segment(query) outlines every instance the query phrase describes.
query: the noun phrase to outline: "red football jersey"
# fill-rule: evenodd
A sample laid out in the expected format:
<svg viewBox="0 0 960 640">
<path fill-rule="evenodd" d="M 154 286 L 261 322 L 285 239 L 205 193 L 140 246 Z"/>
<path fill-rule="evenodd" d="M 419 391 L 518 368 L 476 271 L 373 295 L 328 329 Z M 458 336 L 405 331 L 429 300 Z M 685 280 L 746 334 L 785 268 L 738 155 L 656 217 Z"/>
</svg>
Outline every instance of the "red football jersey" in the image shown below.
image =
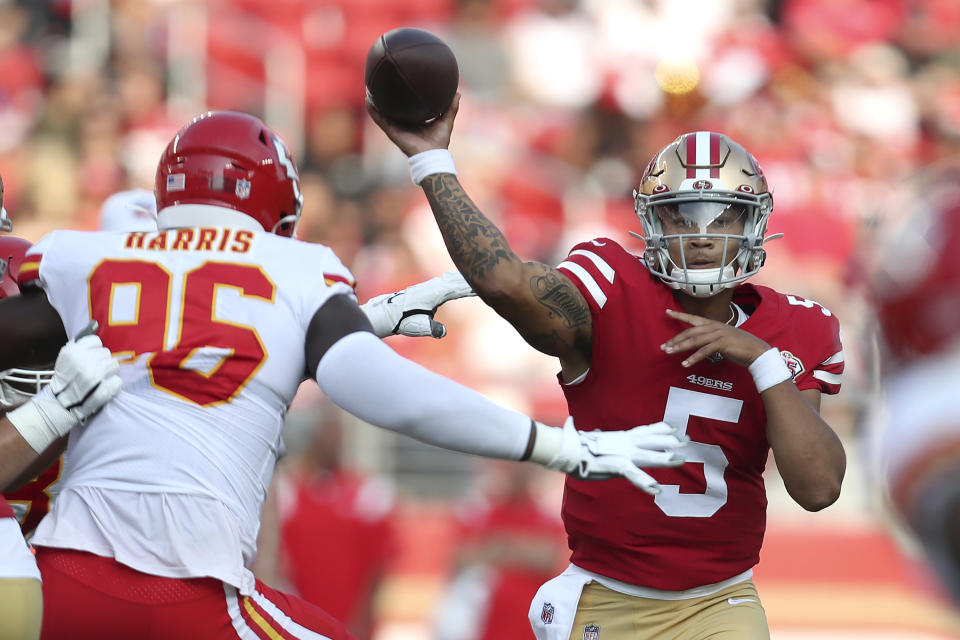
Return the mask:
<svg viewBox="0 0 960 640">
<path fill-rule="evenodd" d="M 26 535 L 33 531 L 49 510 L 51 501 L 55 491 L 55 487 L 60 478 L 62 467 L 62 456 L 38 476 L 18 489 L 3 494 L 6 499 L 12 503 L 16 516 L 19 520 L 23 534 Z"/>
<path fill-rule="evenodd" d="M 669 288 L 649 273 L 644 262 L 608 238 L 601 238 L 577 245 L 559 268 L 578 288 L 591 306 L 593 329 L 592 367 L 580 383 L 562 386 L 578 430 L 617 430 L 664 420 L 679 428 L 692 439 L 685 449 L 686 463 L 679 468 L 647 470 L 662 486 L 658 496 L 644 494 L 622 478 L 599 482 L 567 478 L 562 512 L 574 563 L 583 568 L 628 583 L 665 590 L 684 590 L 725 580 L 756 565 L 765 529 L 766 495 L 762 475 L 768 455 L 765 407 L 747 368 L 727 361 L 703 361 L 687 369 L 680 364 L 686 354 L 666 354 L 659 346 L 689 326 L 666 315 L 665 309 L 681 310 Z M 816 388 L 831 394 L 839 391 L 843 360 L 837 318 L 819 304 L 746 283 L 735 288 L 734 301 L 751 315 L 741 327 L 781 350 L 799 389 Z"/>
</svg>

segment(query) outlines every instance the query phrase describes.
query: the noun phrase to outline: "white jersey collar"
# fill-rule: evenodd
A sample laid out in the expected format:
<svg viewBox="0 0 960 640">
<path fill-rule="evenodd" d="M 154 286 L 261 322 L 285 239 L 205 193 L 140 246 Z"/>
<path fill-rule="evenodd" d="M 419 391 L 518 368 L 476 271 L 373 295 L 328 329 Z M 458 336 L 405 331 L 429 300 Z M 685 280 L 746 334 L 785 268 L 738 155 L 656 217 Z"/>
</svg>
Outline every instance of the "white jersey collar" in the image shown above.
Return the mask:
<svg viewBox="0 0 960 640">
<path fill-rule="evenodd" d="M 196 227 L 203 226 L 226 227 L 256 231 L 264 231 L 262 225 L 252 217 L 237 210 L 213 205 L 190 204 L 171 206 L 160 210 L 157 215 L 157 225 L 160 230 L 182 227 Z"/>
</svg>

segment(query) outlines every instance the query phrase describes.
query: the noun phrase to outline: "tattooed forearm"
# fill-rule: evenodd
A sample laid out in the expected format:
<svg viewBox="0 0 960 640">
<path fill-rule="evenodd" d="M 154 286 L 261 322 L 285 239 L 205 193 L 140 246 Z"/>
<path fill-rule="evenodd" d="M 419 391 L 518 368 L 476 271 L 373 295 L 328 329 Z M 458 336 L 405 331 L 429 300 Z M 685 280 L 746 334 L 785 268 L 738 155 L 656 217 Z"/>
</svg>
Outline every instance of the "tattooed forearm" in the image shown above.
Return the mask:
<svg viewBox="0 0 960 640">
<path fill-rule="evenodd" d="M 531 290 L 538 302 L 549 309 L 551 314 L 554 314 L 562 318 L 568 328 L 573 328 L 587 325 L 591 320 L 588 307 L 582 303 L 582 298 L 570 281 L 557 275 L 553 272 L 549 271 L 530 279 Z"/>
<path fill-rule="evenodd" d="M 570 365 L 584 369 L 589 365 L 592 340 L 592 321 L 588 305 L 574 285 L 556 270 L 542 263 L 521 261 L 508 244 L 503 234 L 477 207 L 466 194 L 455 175 L 449 174 L 435 174 L 427 177 L 421 184 L 432 209 L 450 255 L 457 267 L 481 299 L 503 317 L 535 348 L 545 353 L 560 357 L 565 369 Z"/>
<path fill-rule="evenodd" d="M 489 275 L 491 270 L 505 262 L 519 261 L 499 229 L 489 220 L 482 213 L 467 195 L 456 179 L 450 173 L 427 176 L 422 185 L 451 257 L 465 278 L 471 282 Z"/>
</svg>

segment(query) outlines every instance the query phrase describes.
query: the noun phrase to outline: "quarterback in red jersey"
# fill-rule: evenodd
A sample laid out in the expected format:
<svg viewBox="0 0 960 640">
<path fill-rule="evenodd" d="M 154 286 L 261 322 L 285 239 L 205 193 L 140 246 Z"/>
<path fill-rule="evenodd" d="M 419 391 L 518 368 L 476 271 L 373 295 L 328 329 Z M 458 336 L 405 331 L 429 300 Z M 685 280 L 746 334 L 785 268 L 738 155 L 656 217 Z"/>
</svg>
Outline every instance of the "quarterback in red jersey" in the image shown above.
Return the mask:
<svg viewBox="0 0 960 640">
<path fill-rule="evenodd" d="M 766 502 L 762 473 L 771 449 L 790 496 L 807 510 L 820 510 L 837 500 L 845 468 L 845 453 L 838 437 L 819 415 L 821 393 L 837 393 L 844 362 L 837 320 L 829 310 L 814 302 L 743 282 L 763 266 L 766 225 L 774 203 L 762 171 L 752 154 L 723 134 L 703 131 L 684 134 L 658 152 L 646 168 L 634 198 L 646 245 L 644 257 L 632 255 L 611 239 L 599 238 L 577 245 L 558 267 L 521 260 L 463 190 L 447 147 L 459 103 L 458 97 L 447 114 L 429 126 L 411 131 L 386 120 L 370 105 L 371 117 L 409 158 L 413 180 L 423 188 L 453 261 L 480 298 L 511 323 L 531 346 L 560 360 L 559 380 L 577 424 L 608 433 L 653 420 L 664 420 L 690 438 L 683 467 L 650 471 L 658 483 L 649 496 L 616 479 L 597 483 L 567 478 L 562 513 L 572 554 L 570 568 L 540 588 L 529 613 L 537 637 L 560 640 L 602 637 L 608 640 L 647 638 L 732 639 L 769 638 L 765 615 L 751 578 L 764 535 Z"/>
</svg>

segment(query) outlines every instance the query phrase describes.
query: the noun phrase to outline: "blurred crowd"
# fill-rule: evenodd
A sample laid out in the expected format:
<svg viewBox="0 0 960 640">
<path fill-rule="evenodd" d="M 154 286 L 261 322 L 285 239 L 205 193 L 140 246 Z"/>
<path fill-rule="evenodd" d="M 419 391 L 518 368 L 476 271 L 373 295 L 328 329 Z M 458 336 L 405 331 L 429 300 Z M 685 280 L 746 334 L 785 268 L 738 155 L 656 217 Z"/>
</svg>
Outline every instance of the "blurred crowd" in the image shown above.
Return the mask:
<svg viewBox="0 0 960 640">
<path fill-rule="evenodd" d="M 410 182 L 406 162 L 370 121 L 364 109 L 363 66 L 367 50 L 381 32 L 405 25 L 434 31 L 450 45 L 460 62 L 462 102 L 452 145 L 466 187 L 522 257 L 558 263 L 574 243 L 602 235 L 637 248 L 628 231 L 640 231 L 630 194 L 651 155 L 682 132 L 700 129 L 723 131 L 758 157 L 775 194 L 769 232 L 786 234 L 772 246 L 758 281 L 820 302 L 840 317 L 848 359 L 843 392 L 823 409 L 845 440 L 854 438 L 875 381 L 866 334 L 871 315 L 861 294 L 863 265 L 871 260 L 873 234 L 892 214 L 883 204 L 903 178 L 933 161 L 960 153 L 960 3 L 953 0 L 270 0 L 0 0 L 0 169 L 16 234 L 34 241 L 52 228 L 95 228 L 102 201 L 119 189 L 152 188 L 156 161 L 170 136 L 192 117 L 206 109 L 238 109 L 264 117 L 295 148 L 305 202 L 299 237 L 329 245 L 356 274 L 360 301 L 452 269 L 424 197 Z M 554 424 L 567 413 L 555 382 L 556 362 L 519 345 L 513 331 L 477 300 L 463 300 L 439 312 L 450 333 L 444 340 L 392 338 L 392 346 L 414 359 Z M 297 536 L 293 496 L 331 510 L 321 497 L 318 471 L 299 461 L 280 499 L 287 536 Z"/>
</svg>

